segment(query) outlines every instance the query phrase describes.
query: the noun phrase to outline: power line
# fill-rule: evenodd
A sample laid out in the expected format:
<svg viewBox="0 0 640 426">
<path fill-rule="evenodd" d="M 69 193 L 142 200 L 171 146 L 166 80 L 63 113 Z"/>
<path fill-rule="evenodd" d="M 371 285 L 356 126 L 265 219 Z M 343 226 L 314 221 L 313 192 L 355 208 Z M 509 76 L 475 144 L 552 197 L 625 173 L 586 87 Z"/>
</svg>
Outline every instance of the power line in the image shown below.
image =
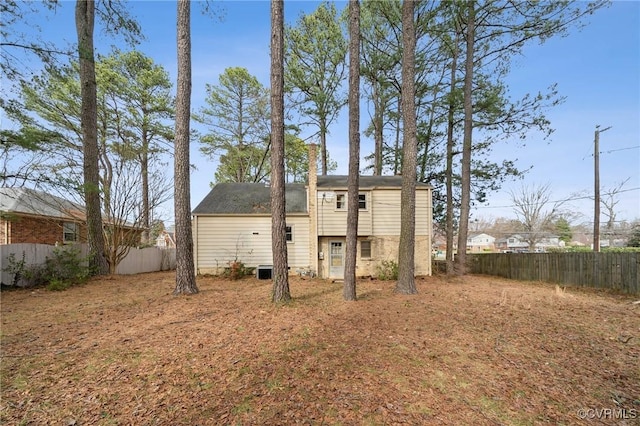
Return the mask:
<svg viewBox="0 0 640 426">
<path fill-rule="evenodd" d="M 599 154 L 609 154 L 615 152 L 623 151 L 627 150 L 638 149 L 640 148 L 640 145 L 636 146 L 633 146 L 615 149 L 613 149 L 605 151 L 599 151 Z M 594 154 L 588 154 L 583 157 L 582 160 L 584 160 L 588 157 L 593 157 Z"/>
<path fill-rule="evenodd" d="M 621 151 L 627 150 L 636 149 L 640 148 L 640 144 L 639 146 L 634 146 L 622 148 L 614 149 L 606 151 L 601 151 L 601 153 L 609 153 Z"/>
</svg>

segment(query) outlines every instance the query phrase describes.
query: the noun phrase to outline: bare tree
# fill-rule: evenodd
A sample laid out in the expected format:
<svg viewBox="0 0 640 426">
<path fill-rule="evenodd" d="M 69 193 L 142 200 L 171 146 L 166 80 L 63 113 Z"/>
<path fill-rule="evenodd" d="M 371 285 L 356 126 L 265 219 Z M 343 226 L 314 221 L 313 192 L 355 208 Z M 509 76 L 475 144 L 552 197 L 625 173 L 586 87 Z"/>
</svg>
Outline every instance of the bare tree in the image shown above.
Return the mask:
<svg viewBox="0 0 640 426">
<path fill-rule="evenodd" d="M 174 290 L 174 295 L 199 293 L 195 278 L 191 221 L 190 190 L 190 160 L 189 143 L 190 139 L 191 69 L 190 0 L 178 0 L 177 7 L 177 38 L 178 68 L 176 102 L 174 165 L 175 187 L 174 187 L 176 250 L 176 286 Z"/>
<path fill-rule="evenodd" d="M 284 42 L 284 0 L 272 0 L 271 5 L 271 140 L 271 198 L 272 232 L 273 278 L 273 290 L 272 299 L 275 303 L 287 301 L 291 299 L 288 280 L 288 270 L 286 236 L 286 213 L 284 177 Z"/>
<path fill-rule="evenodd" d="M 82 106 L 81 120 L 83 155 L 84 185 L 89 250 L 90 254 L 90 269 L 97 274 L 108 274 L 109 268 L 105 253 L 105 247 L 102 226 L 101 201 L 100 196 L 97 129 L 97 88 L 95 70 L 95 58 L 93 38 L 95 15 L 95 1 L 79 0 L 76 3 L 75 15 L 78 44 Z"/>
<path fill-rule="evenodd" d="M 522 238 L 528 243 L 530 251 L 534 251 L 537 244 L 553 227 L 554 222 L 558 217 L 560 213 L 560 208 L 563 202 L 551 201 L 551 193 L 549 184 L 542 185 L 522 186 L 518 192 L 514 191 L 510 192 L 511 203 L 514 205 L 513 210 L 519 219 L 523 233 Z"/>
<path fill-rule="evenodd" d="M 348 97 L 349 117 L 349 166 L 347 202 L 346 256 L 345 263 L 343 296 L 345 300 L 352 301 L 356 300 L 356 274 L 357 240 L 359 205 L 359 172 L 360 164 L 359 160 L 360 154 L 359 111 L 360 41 L 360 7 L 359 0 L 350 0 L 349 5 L 349 93 Z"/>
<path fill-rule="evenodd" d="M 606 230 L 608 234 L 612 234 L 616 221 L 616 213 L 615 208 L 619 201 L 618 195 L 623 192 L 624 192 L 623 187 L 631 178 L 628 178 L 603 191 L 603 196 L 600 201 L 604 209 L 603 214 L 607 217 Z"/>
<path fill-rule="evenodd" d="M 398 280 L 394 292 L 405 294 L 417 294 L 414 275 L 415 271 L 415 194 L 417 170 L 417 133 L 415 95 L 415 55 L 416 37 L 414 19 L 414 10 L 415 6 L 413 1 L 404 1 L 402 5 L 402 34 L 403 46 L 402 69 L 402 102 L 403 132 L 402 182 L 401 197 L 401 210 L 400 217 L 401 225 L 399 246 L 398 273 Z"/>
</svg>

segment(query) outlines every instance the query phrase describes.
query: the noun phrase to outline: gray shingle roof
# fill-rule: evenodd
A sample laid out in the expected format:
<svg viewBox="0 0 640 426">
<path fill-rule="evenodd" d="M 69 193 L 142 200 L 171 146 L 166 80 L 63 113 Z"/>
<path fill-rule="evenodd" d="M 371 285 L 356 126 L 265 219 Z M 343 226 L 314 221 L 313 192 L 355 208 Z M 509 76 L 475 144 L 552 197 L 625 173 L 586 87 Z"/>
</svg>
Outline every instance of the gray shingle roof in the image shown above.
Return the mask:
<svg viewBox="0 0 640 426">
<path fill-rule="evenodd" d="M 387 188 L 401 188 L 402 184 L 402 176 L 359 176 L 359 185 L 360 189 Z M 318 176 L 317 185 L 319 189 L 347 189 L 347 180 L 348 176 L 344 175 L 337 176 Z M 417 182 L 416 187 L 430 187 L 428 184 Z"/>
<path fill-rule="evenodd" d="M 270 201 L 270 187 L 257 183 L 230 183 L 217 183 L 209 193 L 198 205 L 193 211 L 193 215 L 214 214 L 270 214 L 271 210 Z M 285 184 L 286 213 L 306 213 L 306 190 L 304 184 Z"/>
<path fill-rule="evenodd" d="M 85 210 L 84 206 L 72 202 L 43 192 L 27 188 L 14 188 L 2 187 L 0 190 L 0 211 L 11 213 L 20 213 L 25 214 L 70 219 L 77 219 L 84 218 Z"/>
</svg>

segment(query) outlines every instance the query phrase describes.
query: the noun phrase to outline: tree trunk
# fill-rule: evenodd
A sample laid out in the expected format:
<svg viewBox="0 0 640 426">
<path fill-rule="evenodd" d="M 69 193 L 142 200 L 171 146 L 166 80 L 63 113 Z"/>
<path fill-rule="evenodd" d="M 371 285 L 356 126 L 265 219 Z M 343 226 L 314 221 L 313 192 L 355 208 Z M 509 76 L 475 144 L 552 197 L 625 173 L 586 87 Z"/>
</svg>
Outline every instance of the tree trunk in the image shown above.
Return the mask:
<svg viewBox="0 0 640 426">
<path fill-rule="evenodd" d="M 461 275 L 466 274 L 466 255 L 468 231 L 468 223 L 470 212 L 471 176 L 472 135 L 473 117 L 472 86 L 473 81 L 474 61 L 475 21 L 475 1 L 469 1 L 467 6 L 466 51 L 464 86 L 464 130 L 462 156 L 461 181 L 461 202 L 458 232 L 458 256 L 455 264 L 456 274 Z"/>
<path fill-rule="evenodd" d="M 92 272 L 98 274 L 106 274 L 110 271 L 105 252 L 105 248 L 101 208 L 98 159 L 99 155 L 97 132 L 97 92 L 93 38 L 95 14 L 95 1 L 77 0 L 75 14 L 78 45 L 82 105 L 81 124 L 83 143 L 83 163 L 84 189 L 89 250 L 90 256 L 89 265 Z"/>
<path fill-rule="evenodd" d="M 453 178 L 453 168 L 454 140 L 453 136 L 454 128 L 455 95 L 458 52 L 458 33 L 456 30 L 456 36 L 453 45 L 450 79 L 451 79 L 449 97 L 447 133 L 446 160 L 446 222 L 445 226 L 446 242 L 446 272 L 450 275 L 454 274 L 454 255 L 453 251 L 454 235 L 455 231 L 454 226 Z"/>
<path fill-rule="evenodd" d="M 402 94 L 399 94 L 397 103 L 396 126 L 395 138 L 394 149 L 394 175 L 399 175 L 401 172 L 400 143 L 400 138 L 401 130 L 400 126 L 402 114 Z"/>
<path fill-rule="evenodd" d="M 272 233 L 273 275 L 273 290 L 272 299 L 273 303 L 286 302 L 291 299 L 288 278 L 288 266 L 286 236 L 286 214 L 284 172 L 284 38 L 284 0 L 272 0 L 271 5 L 271 124 L 271 199 Z"/>
<path fill-rule="evenodd" d="M 323 116 L 320 119 L 320 131 L 319 138 L 320 136 L 321 158 L 321 163 L 322 169 L 321 173 L 324 177 L 328 172 L 327 150 L 326 143 L 326 132 L 327 134 L 326 125 L 326 121 Z"/>
<path fill-rule="evenodd" d="M 174 295 L 199 293 L 195 278 L 190 199 L 190 155 L 189 148 L 190 134 L 191 60 L 190 9 L 190 0 L 178 0 L 177 7 L 177 60 L 178 70 L 176 99 L 175 139 L 174 158 L 175 190 L 174 194 L 175 214 L 176 260 L 176 286 L 174 290 Z"/>
<path fill-rule="evenodd" d="M 374 139 L 375 143 L 374 156 L 374 169 L 373 174 L 377 176 L 382 176 L 383 156 L 383 127 L 384 123 L 383 119 L 382 92 L 381 84 L 378 82 L 373 83 L 374 113 L 373 126 L 374 124 Z"/>
<path fill-rule="evenodd" d="M 415 95 L 415 52 L 416 40 L 414 20 L 414 1 L 403 1 L 402 6 L 403 51 L 402 64 L 402 100 L 403 134 L 402 181 L 400 219 L 401 223 L 398 268 L 398 280 L 394 292 L 405 294 L 417 294 L 415 282 L 415 199 L 417 156 L 417 133 Z"/>
<path fill-rule="evenodd" d="M 150 243 L 150 215 L 149 186 L 149 140 L 147 128 L 142 129 L 142 146 L 141 163 L 142 206 L 141 219 L 143 230 L 141 241 L 145 245 Z"/>
<path fill-rule="evenodd" d="M 346 250 L 343 296 L 346 301 L 356 301 L 356 270 L 357 248 L 357 235 L 359 208 L 359 159 L 360 155 L 359 108 L 360 40 L 360 7 L 359 0 L 349 0 L 349 97 L 348 101 L 349 107 L 349 163 L 347 213 Z"/>
</svg>

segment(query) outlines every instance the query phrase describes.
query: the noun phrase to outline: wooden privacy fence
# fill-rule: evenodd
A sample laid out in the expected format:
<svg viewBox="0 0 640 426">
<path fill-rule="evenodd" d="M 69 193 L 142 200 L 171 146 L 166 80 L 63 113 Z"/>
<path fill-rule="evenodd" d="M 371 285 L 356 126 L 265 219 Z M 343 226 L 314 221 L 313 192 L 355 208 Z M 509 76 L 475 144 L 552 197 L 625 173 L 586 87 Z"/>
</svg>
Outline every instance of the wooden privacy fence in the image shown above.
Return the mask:
<svg viewBox="0 0 640 426">
<path fill-rule="evenodd" d="M 176 256 L 175 249 L 163 249 L 156 247 L 149 247 L 141 249 L 132 248 L 127 255 L 120 263 L 116 269 L 116 273 L 124 275 L 175 269 L 176 261 Z M 25 243 L 19 244 L 0 245 L 0 282 L 7 284 L 11 283 L 13 279 L 13 274 L 3 271 L 8 265 L 9 256 L 13 253 L 16 261 L 22 261 L 23 253 L 26 267 L 33 265 L 43 265 L 47 258 L 51 258 L 56 247 L 51 245 Z M 85 258 L 88 252 L 88 248 L 86 244 L 79 244 L 75 247 L 80 247 L 80 256 Z"/>
<path fill-rule="evenodd" d="M 640 252 L 607 252 L 603 253 L 581 252 L 579 253 L 508 253 L 474 254 L 467 255 L 470 272 L 480 274 L 494 275 L 517 280 L 537 280 L 570 285 L 610 289 L 631 294 L 640 294 Z"/>
</svg>

